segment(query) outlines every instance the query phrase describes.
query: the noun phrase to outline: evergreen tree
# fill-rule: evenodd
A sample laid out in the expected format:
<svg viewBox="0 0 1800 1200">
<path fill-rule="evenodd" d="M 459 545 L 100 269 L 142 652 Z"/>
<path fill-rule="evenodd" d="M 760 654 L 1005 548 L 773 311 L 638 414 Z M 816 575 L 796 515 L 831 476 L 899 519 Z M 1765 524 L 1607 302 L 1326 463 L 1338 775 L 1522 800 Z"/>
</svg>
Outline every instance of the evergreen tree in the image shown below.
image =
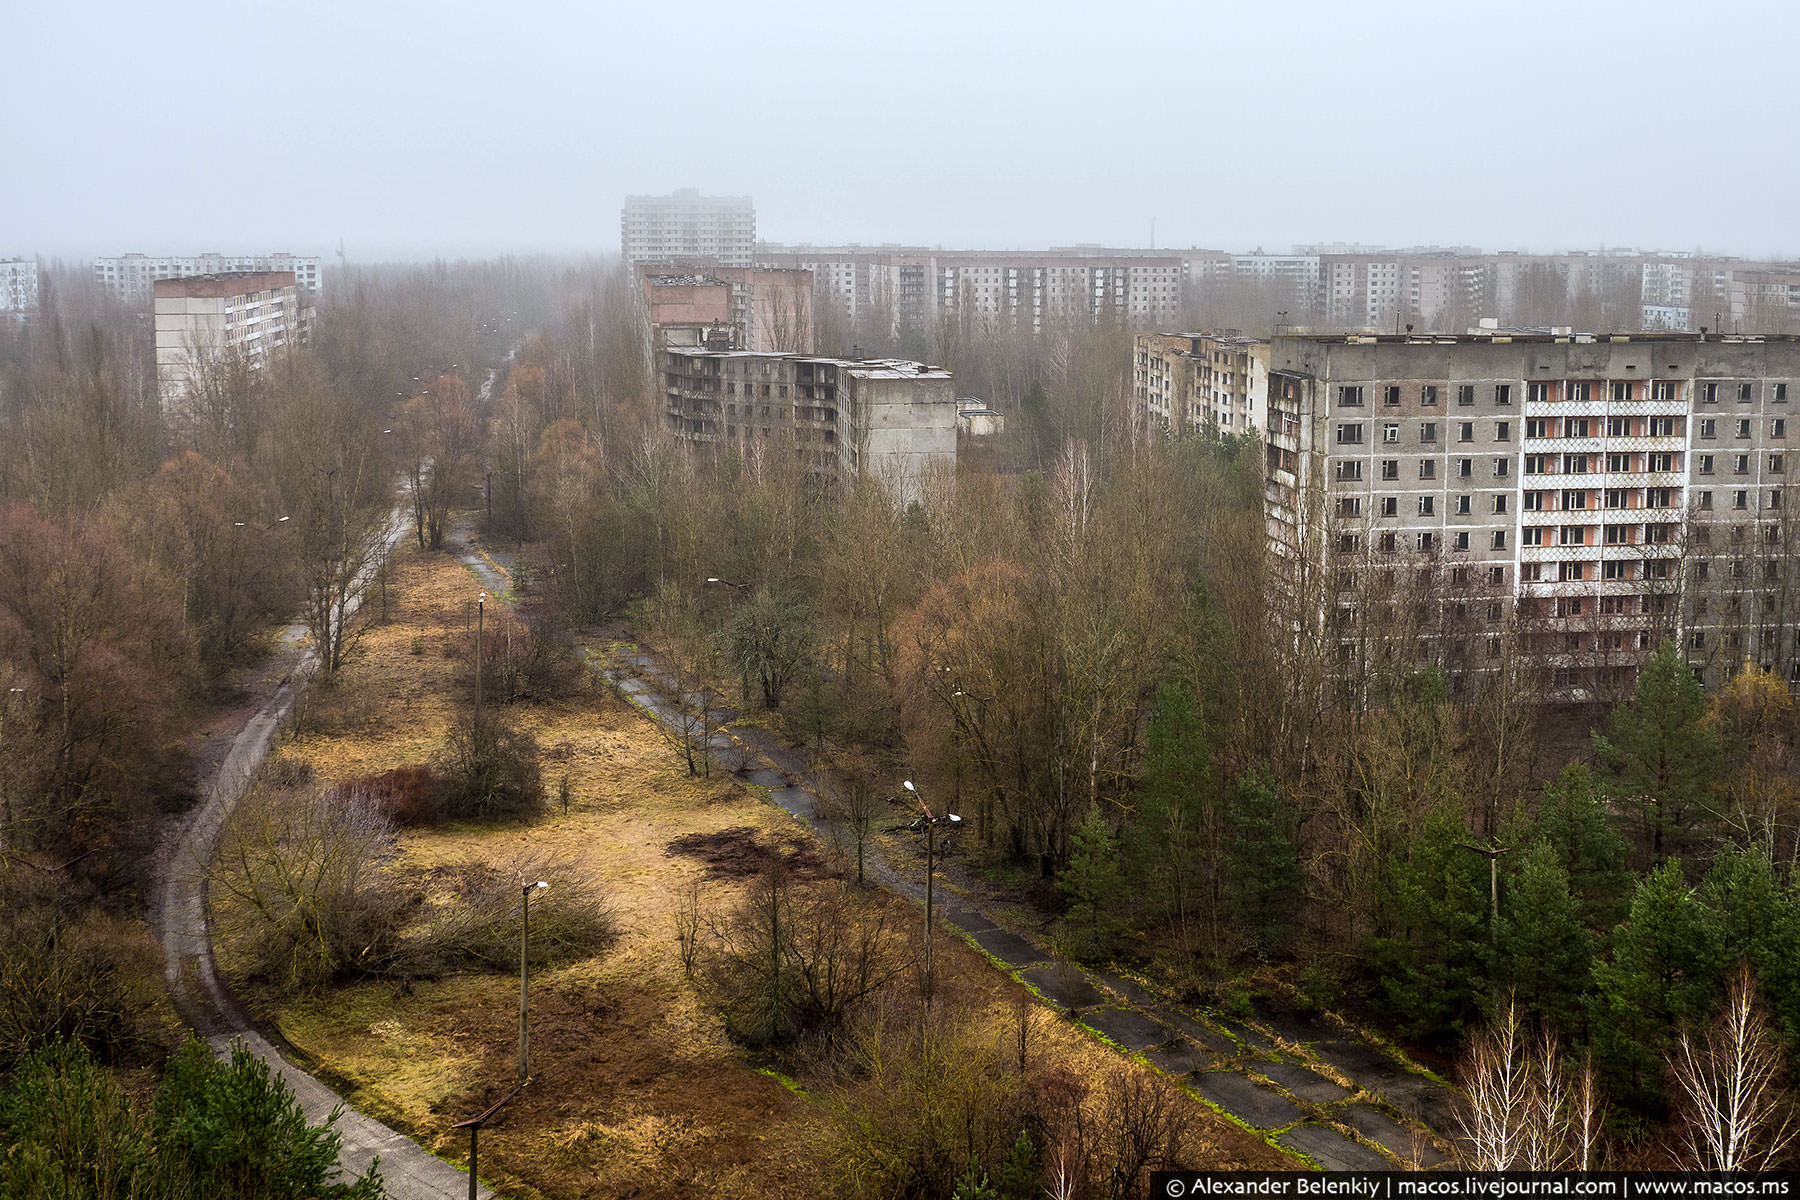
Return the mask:
<svg viewBox="0 0 1800 1200">
<path fill-rule="evenodd" d="M 1633 878 L 1627 866 L 1628 845 L 1610 821 L 1604 796 L 1591 771 L 1584 765 L 1572 764 L 1565 768 L 1555 783 L 1544 792 L 1534 825 L 1506 844 L 1521 847 L 1541 839 L 1552 846 L 1574 892 L 1580 900 L 1583 919 L 1592 930 L 1609 930 L 1623 917 Z"/>
<path fill-rule="evenodd" d="M 1725 850 L 1711 865 L 1701 895 L 1719 927 L 1721 958 L 1726 965 L 1747 962 L 1758 982 L 1760 995 L 1791 1040 L 1800 1034 L 1800 895 L 1791 885 L 1783 886 L 1777 879 L 1765 849 L 1755 846 Z"/>
<path fill-rule="evenodd" d="M 1109 955 L 1120 926 L 1116 910 L 1124 888 L 1117 841 L 1099 805 L 1092 807 L 1071 838 L 1072 851 L 1068 863 L 1057 880 L 1057 887 L 1070 905 L 1061 924 L 1076 957 L 1101 959 Z"/>
<path fill-rule="evenodd" d="M 1292 819 L 1275 778 L 1261 769 L 1237 779 L 1229 800 L 1226 875 L 1234 916 L 1255 938 L 1258 951 L 1267 952 L 1279 946 L 1286 939 L 1302 895 L 1302 878 L 1292 830 Z"/>
<path fill-rule="evenodd" d="M 1664 1068 L 1678 1029 L 1707 1020 L 1722 994 L 1723 936 L 1716 914 L 1703 905 L 1683 875 L 1680 861 L 1671 859 L 1642 879 L 1632 898 L 1628 919 L 1614 933 L 1610 960 L 1595 962 L 1593 972 L 1597 995 L 1593 1016 L 1596 1063 L 1611 1082 L 1612 1095 L 1644 1108 L 1661 1099 Z"/>
<path fill-rule="evenodd" d="M 1614 710 L 1609 735 L 1594 735 L 1595 748 L 1608 770 L 1616 799 L 1639 813 L 1652 865 L 1681 854 L 1692 828 L 1711 814 L 1711 791 L 1722 765 L 1716 737 L 1709 722 L 1704 691 L 1672 641 L 1665 641 L 1642 671 L 1633 697 Z"/>
<path fill-rule="evenodd" d="M 1463 845 L 1470 836 L 1452 805 L 1440 805 L 1429 814 L 1422 828 L 1398 844 L 1382 866 L 1377 886 L 1377 928 L 1369 943 L 1369 959 L 1396 1027 L 1404 1035 L 1446 1044 L 1457 1039 L 1464 1024 L 1478 1011 L 1489 973 L 1490 937 L 1489 863 Z"/>
<path fill-rule="evenodd" d="M 1579 900 L 1571 892 L 1569 878 L 1556 847 L 1547 841 L 1542 841 L 1514 854 L 1503 883 L 1501 917 L 1495 936 L 1498 979 L 1512 988 L 1521 1009 L 1567 1036 L 1581 1035 L 1585 1013 L 1583 999 L 1591 968 L 1592 936 L 1584 924 Z"/>
<path fill-rule="evenodd" d="M 1179 934 L 1196 908 L 1217 909 L 1218 893 L 1216 798 L 1217 781 L 1211 751 L 1202 728 L 1200 711 L 1191 688 L 1183 681 L 1165 683 L 1158 691 L 1146 731 L 1145 767 L 1137 814 L 1130 831 L 1131 871 L 1148 908 L 1171 919 Z"/>
</svg>

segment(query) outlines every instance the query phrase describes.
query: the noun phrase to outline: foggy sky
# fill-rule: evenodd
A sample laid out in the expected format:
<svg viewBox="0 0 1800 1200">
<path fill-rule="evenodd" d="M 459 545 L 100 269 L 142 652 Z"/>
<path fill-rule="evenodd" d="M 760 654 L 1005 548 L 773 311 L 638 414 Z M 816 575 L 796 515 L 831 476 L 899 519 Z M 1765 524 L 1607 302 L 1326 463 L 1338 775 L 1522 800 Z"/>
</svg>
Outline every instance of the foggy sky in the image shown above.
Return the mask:
<svg viewBox="0 0 1800 1200">
<path fill-rule="evenodd" d="M 1348 0 L 998 4 L 964 0 L 894 3 L 343 0 L 187 5 L 0 0 L 9 101 L 0 134 L 0 256 L 222 252 L 333 253 L 341 237 L 351 259 L 551 251 L 616 252 L 622 197 L 686 186 L 755 198 L 759 237 L 781 241 L 887 241 L 982 249 L 1101 242 L 1156 245 L 1284 251 L 1295 242 L 1332 241 L 1544 250 L 1630 246 L 1792 257 L 1799 253 L 1800 96 L 1786 63 L 1800 19 L 1788 2 L 1353 3 Z"/>
</svg>

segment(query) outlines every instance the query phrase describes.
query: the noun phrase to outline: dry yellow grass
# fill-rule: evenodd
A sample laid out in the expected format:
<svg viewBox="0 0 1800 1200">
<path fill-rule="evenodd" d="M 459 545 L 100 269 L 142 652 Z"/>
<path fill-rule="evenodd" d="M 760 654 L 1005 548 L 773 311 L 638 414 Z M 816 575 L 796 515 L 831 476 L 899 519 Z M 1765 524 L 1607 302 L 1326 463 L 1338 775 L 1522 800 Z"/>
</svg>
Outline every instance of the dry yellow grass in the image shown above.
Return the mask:
<svg viewBox="0 0 1800 1200">
<path fill-rule="evenodd" d="M 578 857 L 602 877 L 622 935 L 604 956 L 533 973 L 533 1061 L 543 1078 L 515 1100 L 483 1136 L 482 1173 L 510 1196 L 809 1196 L 821 1193 L 818 1152 L 829 1117 L 822 1102 L 801 1097 L 755 1069 L 683 977 L 674 937 L 674 914 L 703 866 L 666 850 L 673 838 L 746 826 L 778 836 L 802 832 L 787 813 L 726 779 L 689 779 L 667 742 L 636 712 L 596 687 L 577 700 L 508 710 L 542 745 L 552 811 L 525 826 L 458 826 L 403 834 L 397 866 L 421 869 L 479 863 L 498 869 L 548 853 Z M 409 1131 L 434 1150 L 460 1162 L 467 1145 L 448 1128 L 506 1094 L 516 1072 L 517 976 L 463 975 L 401 987 L 385 982 L 354 984 L 276 1007 L 269 1014 L 281 1031 L 361 1106 Z M 431 759 L 458 708 L 472 699 L 458 660 L 445 653 L 461 639 L 477 583 L 453 558 L 407 550 L 396 558 L 388 620 L 367 630 L 332 689 L 311 702 L 336 705 L 346 718 L 311 722 L 337 732 L 302 734 L 283 749 L 331 783 Z M 1013 1021 L 1020 987 L 955 937 L 938 938 L 938 978 L 998 1030 Z M 1033 1045 L 1079 1075 L 1097 1077 L 1122 1065 L 1117 1053 L 1040 1009 L 1034 1018 Z M 1198 1119 L 1215 1131 L 1220 1164 L 1281 1165 L 1267 1146 L 1196 1106 Z M 708 905 L 731 903 L 743 884 L 711 878 L 703 884 Z M 556 784 L 566 773 L 572 800 L 566 815 L 555 805 Z"/>
</svg>

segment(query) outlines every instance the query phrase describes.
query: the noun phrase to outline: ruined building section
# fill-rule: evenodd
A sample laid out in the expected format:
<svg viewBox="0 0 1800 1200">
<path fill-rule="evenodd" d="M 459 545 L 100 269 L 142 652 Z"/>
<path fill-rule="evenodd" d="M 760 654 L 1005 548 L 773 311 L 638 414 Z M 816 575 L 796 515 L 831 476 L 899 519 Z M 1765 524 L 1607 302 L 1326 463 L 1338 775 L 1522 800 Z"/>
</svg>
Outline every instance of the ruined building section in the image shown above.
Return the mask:
<svg viewBox="0 0 1800 1200">
<path fill-rule="evenodd" d="M 1444 670 L 1454 693 L 1470 694 L 1519 654 L 1531 659 L 1548 699 L 1606 701 L 1629 691 L 1642 664 L 1663 638 L 1677 638 L 1703 681 L 1715 685 L 1747 658 L 1800 683 L 1800 648 L 1795 645 L 1800 530 L 1793 514 L 1789 401 L 1800 374 L 1800 340 L 1788 337 L 1693 335 L 1496 335 L 1279 337 L 1271 348 L 1266 514 L 1276 559 L 1297 574 L 1308 563 L 1326 566 L 1324 614 L 1348 688 L 1361 693 L 1385 672 L 1426 663 Z"/>
<path fill-rule="evenodd" d="M 1134 338 L 1134 401 L 1147 425 L 1179 433 L 1211 426 L 1224 434 L 1244 434 L 1262 429 L 1266 415 L 1269 342 L 1228 333 L 1143 334 Z"/>
<path fill-rule="evenodd" d="M 637 267 L 635 296 L 640 327 L 653 364 L 661 350 L 668 347 L 695 347 L 718 350 L 733 349 L 805 355 L 814 352 L 813 287 L 811 275 L 805 270 L 675 266 L 643 263 Z"/>
<path fill-rule="evenodd" d="M 879 479 L 905 500 L 916 499 L 933 475 L 955 471 L 958 410 L 950 371 L 904 360 L 848 360 L 800 355 L 669 347 L 660 354 L 666 429 L 679 441 L 697 448 L 731 448 L 777 461 L 785 455 L 814 487 L 843 487 L 860 478 Z"/>
</svg>

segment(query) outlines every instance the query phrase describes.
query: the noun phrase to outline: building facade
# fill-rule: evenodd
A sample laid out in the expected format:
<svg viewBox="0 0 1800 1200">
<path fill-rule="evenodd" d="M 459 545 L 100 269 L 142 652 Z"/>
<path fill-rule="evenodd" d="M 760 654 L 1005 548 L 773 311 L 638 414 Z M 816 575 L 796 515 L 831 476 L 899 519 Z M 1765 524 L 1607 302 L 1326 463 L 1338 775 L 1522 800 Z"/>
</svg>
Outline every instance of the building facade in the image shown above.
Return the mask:
<svg viewBox="0 0 1800 1200">
<path fill-rule="evenodd" d="M 1144 420 L 1177 433 L 1212 425 L 1224 434 L 1246 434 L 1262 429 L 1266 407 L 1269 342 L 1228 333 L 1142 334 L 1134 338 L 1134 400 Z"/>
<path fill-rule="evenodd" d="M 21 316 L 36 309 L 38 305 L 38 265 L 35 259 L 0 259 L 0 314 Z"/>
<path fill-rule="evenodd" d="M 756 244 L 754 207 L 750 196 L 703 196 L 695 189 L 680 189 L 668 195 L 633 195 L 626 198 L 621 214 L 621 249 L 627 263 L 704 264 L 729 267 L 752 267 Z"/>
<path fill-rule="evenodd" d="M 322 276 L 319 258 L 282 253 L 262 255 L 221 255 L 214 251 L 191 256 L 148 256 L 136 253 L 94 260 L 95 281 L 109 294 L 125 303 L 140 303 L 152 299 L 154 284 L 161 280 L 250 272 L 292 272 L 297 285 L 316 302 L 322 294 Z"/>
<path fill-rule="evenodd" d="M 955 470 L 957 439 L 957 405 L 951 372 L 916 362 L 896 360 L 848 360 L 798 355 L 669 347 L 662 352 L 660 365 L 667 431 L 678 440 L 693 447 L 734 447 L 747 454 L 789 456 L 814 486 L 844 486 L 864 476 L 881 480 L 904 499 L 916 498 L 930 475 Z"/>
<path fill-rule="evenodd" d="M 221 373 L 237 369 L 260 370 L 279 351 L 308 339 L 313 311 L 290 271 L 233 273 L 156 281 L 153 304 L 159 395 L 165 417 L 190 417 Z"/>
<path fill-rule="evenodd" d="M 1437 664 L 1461 688 L 1504 668 L 1508 655 L 1529 654 L 1552 697 L 1581 701 L 1622 696 L 1660 640 L 1677 638 L 1700 677 L 1715 684 L 1747 658 L 1800 682 L 1800 523 L 1794 515 L 1792 398 L 1800 384 L 1800 339 L 1771 336 L 1493 334 L 1482 336 L 1375 335 L 1276 337 L 1270 349 L 1266 514 L 1275 551 L 1293 576 L 1325 581 L 1325 621 L 1346 667 L 1369 674 L 1392 664 L 1396 644 L 1409 661 Z"/>
</svg>

